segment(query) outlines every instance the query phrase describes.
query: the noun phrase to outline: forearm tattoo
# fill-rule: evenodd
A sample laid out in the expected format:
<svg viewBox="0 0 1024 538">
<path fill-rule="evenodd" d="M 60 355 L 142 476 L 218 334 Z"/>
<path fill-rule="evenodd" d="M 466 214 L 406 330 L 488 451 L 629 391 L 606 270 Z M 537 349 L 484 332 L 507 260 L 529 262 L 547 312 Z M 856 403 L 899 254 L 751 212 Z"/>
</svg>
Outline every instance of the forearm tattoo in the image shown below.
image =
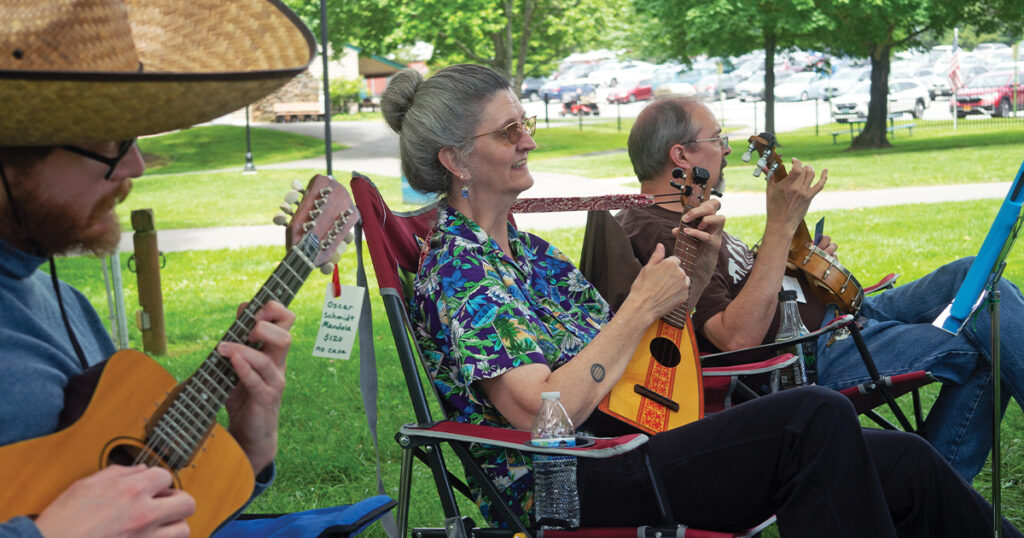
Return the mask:
<svg viewBox="0 0 1024 538">
<path fill-rule="evenodd" d="M 605 377 L 606 373 L 605 368 L 600 363 L 596 363 L 591 366 L 590 371 L 592 377 L 595 382 L 599 383 L 603 381 Z"/>
</svg>

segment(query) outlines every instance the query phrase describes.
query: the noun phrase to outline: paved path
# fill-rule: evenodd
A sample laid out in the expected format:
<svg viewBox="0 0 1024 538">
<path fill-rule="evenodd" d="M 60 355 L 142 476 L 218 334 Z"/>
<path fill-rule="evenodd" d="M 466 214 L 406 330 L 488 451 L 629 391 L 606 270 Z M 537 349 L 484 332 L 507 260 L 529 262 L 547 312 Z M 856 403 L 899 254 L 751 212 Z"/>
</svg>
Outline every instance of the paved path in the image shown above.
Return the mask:
<svg viewBox="0 0 1024 538">
<path fill-rule="evenodd" d="M 383 122 L 332 122 L 332 141 L 351 147 L 332 154 L 332 166 L 335 176 L 343 177 L 353 170 L 372 176 L 400 176 L 397 137 Z M 817 196 L 811 206 L 811 211 L 916 203 L 924 203 L 1004 197 L 1010 182 L 981 184 L 917 187 L 861 191 L 825 191 Z M 268 225 L 179 230 L 162 230 L 158 232 L 159 248 L 165 252 L 284 244 L 284 235 L 280 227 Z M 636 180 L 631 177 L 596 180 L 572 175 L 533 171 L 535 185 L 522 196 L 531 197 L 611 194 L 638 192 Z M 520 227 L 533 232 L 565 227 L 583 227 L 586 216 L 585 212 L 562 212 L 558 213 L 523 214 L 516 217 Z M 734 192 L 722 197 L 722 213 L 728 217 L 763 213 L 765 204 L 763 193 Z M 323 123 L 315 122 L 296 124 L 262 124 L 258 126 L 323 137 Z M 311 168 L 326 170 L 326 158 L 319 157 L 294 162 L 263 165 L 256 164 L 261 169 Z M 132 250 L 132 232 L 124 232 L 120 247 L 125 252 Z"/>
</svg>

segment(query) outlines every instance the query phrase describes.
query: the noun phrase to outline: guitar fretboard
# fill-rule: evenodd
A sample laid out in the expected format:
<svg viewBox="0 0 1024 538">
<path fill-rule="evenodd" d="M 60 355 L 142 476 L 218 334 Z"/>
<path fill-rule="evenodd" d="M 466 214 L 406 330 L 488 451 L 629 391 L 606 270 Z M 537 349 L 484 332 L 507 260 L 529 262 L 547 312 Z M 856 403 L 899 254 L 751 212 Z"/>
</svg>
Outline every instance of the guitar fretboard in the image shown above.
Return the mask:
<svg viewBox="0 0 1024 538">
<path fill-rule="evenodd" d="M 181 468 L 189 461 L 216 420 L 219 411 L 239 381 L 229 361 L 214 349 L 193 375 L 182 384 L 180 390 L 151 431 L 148 441 L 148 448 L 161 457 L 173 469 Z M 314 267 L 313 259 L 319 247 L 319 241 L 314 234 L 307 234 L 299 244 L 292 248 L 236 319 L 221 341 L 241 343 L 258 349 L 258 344 L 248 343 L 247 338 L 257 321 L 255 315 L 268 302 L 275 300 L 287 307 Z"/>
</svg>

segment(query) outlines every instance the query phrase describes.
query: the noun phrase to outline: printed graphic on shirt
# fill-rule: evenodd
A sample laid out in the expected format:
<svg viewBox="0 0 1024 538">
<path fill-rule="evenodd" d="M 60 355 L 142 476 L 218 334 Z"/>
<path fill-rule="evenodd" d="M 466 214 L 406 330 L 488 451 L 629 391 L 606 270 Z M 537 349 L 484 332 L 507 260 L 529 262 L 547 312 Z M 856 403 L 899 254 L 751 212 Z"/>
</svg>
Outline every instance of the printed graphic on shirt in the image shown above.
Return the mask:
<svg viewBox="0 0 1024 538">
<path fill-rule="evenodd" d="M 728 274 L 733 280 L 733 284 L 736 284 L 743 280 L 749 273 L 754 262 L 753 255 L 743 242 L 736 238 L 728 234 L 723 234 L 723 244 L 726 250 L 729 254 Z"/>
</svg>

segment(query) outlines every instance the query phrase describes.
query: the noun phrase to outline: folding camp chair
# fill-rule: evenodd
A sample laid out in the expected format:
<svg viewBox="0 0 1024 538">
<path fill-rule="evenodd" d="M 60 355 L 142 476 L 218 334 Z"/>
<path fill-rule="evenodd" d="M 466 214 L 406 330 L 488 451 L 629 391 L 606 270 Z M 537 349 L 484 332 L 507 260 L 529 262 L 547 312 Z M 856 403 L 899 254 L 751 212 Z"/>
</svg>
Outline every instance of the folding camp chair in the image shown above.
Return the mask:
<svg viewBox="0 0 1024 538">
<path fill-rule="evenodd" d="M 413 536 L 513 536 L 535 536 L 534 531 L 526 527 L 469 452 L 471 443 L 484 443 L 532 452 L 568 452 L 577 457 L 609 457 L 632 450 L 640 450 L 645 459 L 654 490 L 658 495 L 661 521 L 649 526 L 628 529 L 586 528 L 569 531 L 540 530 L 536 536 L 680 536 L 684 533 L 688 538 L 750 536 L 771 523 L 774 518 L 744 533 L 724 533 L 688 528 L 673 520 L 669 506 L 661 500 L 666 498 L 659 474 L 646 456 L 647 435 L 633 434 L 612 438 L 586 438 L 589 445 L 568 449 L 540 449 L 528 446 L 529 432 L 497 428 L 434 419 L 426 393 L 433 393 L 437 406 L 445 411 L 445 403 L 427 378 L 428 389 L 423 388 L 423 379 L 430 376 L 412 334 L 406 299 L 420 261 L 421 241 L 427 237 L 436 223 L 437 205 L 430 205 L 410 213 L 392 213 L 372 182 L 363 176 L 353 172 L 351 191 L 361 214 L 368 247 L 412 403 L 416 422 L 402 427 L 395 437 L 403 449 L 397 525 L 402 533 L 406 530 L 410 497 L 413 457 L 417 457 L 430 467 L 445 516 L 446 528 L 414 529 Z M 449 446 L 492 503 L 496 516 L 506 528 L 477 528 L 474 522 L 460 513 L 455 496 L 455 489 L 472 499 L 468 485 L 447 469 L 441 450 L 442 443 Z"/>
<path fill-rule="evenodd" d="M 774 350 L 789 344 L 813 340 L 825 332 L 841 329 L 847 330 L 853 338 L 871 381 L 839 391 L 851 400 L 857 411 L 883 428 L 922 433 L 924 424 L 919 389 L 937 380 L 927 371 L 917 371 L 891 376 L 880 376 L 852 315 L 837 318 L 827 326 L 803 337 L 782 343 L 774 343 L 728 352 L 702 355 L 701 360 L 704 383 L 706 412 L 713 412 L 732 405 L 736 396 L 741 402 L 760 396 L 743 381 L 753 375 L 778 376 L 779 371 L 792 363 L 791 355 L 774 356 Z M 621 304 L 641 267 L 633 252 L 627 234 L 607 210 L 589 212 L 581 255 L 580 270 L 613 306 Z M 911 393 L 915 421 L 913 425 L 896 401 L 897 397 Z M 897 275 L 891 274 L 878 283 L 865 289 L 865 293 L 877 292 L 892 286 Z M 899 423 L 898 427 L 874 410 L 882 404 L 886 405 Z"/>
</svg>

